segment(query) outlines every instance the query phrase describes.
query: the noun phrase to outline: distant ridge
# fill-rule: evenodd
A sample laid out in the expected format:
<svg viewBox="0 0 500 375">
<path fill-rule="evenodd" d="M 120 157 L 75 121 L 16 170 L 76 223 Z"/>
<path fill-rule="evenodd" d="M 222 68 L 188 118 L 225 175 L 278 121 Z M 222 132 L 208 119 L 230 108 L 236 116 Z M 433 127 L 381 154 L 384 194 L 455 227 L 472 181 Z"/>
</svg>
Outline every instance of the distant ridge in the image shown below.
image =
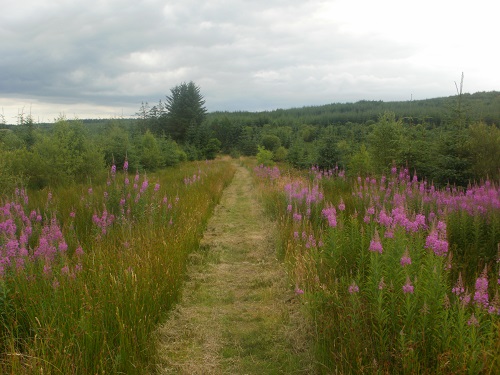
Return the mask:
<svg viewBox="0 0 500 375">
<path fill-rule="evenodd" d="M 450 117 L 460 97 L 454 96 L 402 101 L 378 101 L 362 100 L 350 103 L 335 103 L 312 106 L 294 107 L 286 109 L 279 109 L 253 112 L 249 111 L 215 111 L 208 113 L 207 120 L 216 121 L 223 117 L 240 124 L 254 126 L 277 123 L 281 125 L 307 124 L 325 126 L 334 124 L 357 123 L 365 123 L 377 120 L 380 115 L 387 111 L 395 112 L 397 118 L 402 118 L 407 123 L 424 123 L 438 125 L 445 123 Z M 500 91 L 491 91 L 487 92 L 465 93 L 461 95 L 462 106 L 469 121 L 483 121 L 488 124 L 500 125 Z M 80 121 L 88 125 L 106 123 L 110 121 L 117 121 L 131 123 L 136 119 L 100 119 L 90 119 L 68 120 L 69 121 Z M 5 125 L 0 124 L 0 129 L 15 126 L 11 124 Z M 51 123 L 36 123 L 40 125 L 51 125 Z"/>
<path fill-rule="evenodd" d="M 365 123 L 369 121 L 376 121 L 381 113 L 388 111 L 394 112 L 398 118 L 403 118 L 409 122 L 424 122 L 439 125 L 448 119 L 456 106 L 459 96 L 451 96 L 428 99 L 401 101 L 373 101 L 363 100 L 352 103 L 336 103 L 314 106 L 308 106 L 257 112 L 240 111 L 232 112 L 217 111 L 209 114 L 208 118 L 212 119 L 223 116 L 233 120 L 247 118 L 256 119 L 258 123 L 269 123 L 286 120 L 294 123 L 298 122 L 316 125 L 344 124 L 348 122 L 359 123 Z M 500 92 L 495 90 L 490 92 L 479 92 L 472 94 L 466 93 L 461 95 L 462 107 L 471 121 L 483 121 L 489 124 L 500 124 Z"/>
</svg>

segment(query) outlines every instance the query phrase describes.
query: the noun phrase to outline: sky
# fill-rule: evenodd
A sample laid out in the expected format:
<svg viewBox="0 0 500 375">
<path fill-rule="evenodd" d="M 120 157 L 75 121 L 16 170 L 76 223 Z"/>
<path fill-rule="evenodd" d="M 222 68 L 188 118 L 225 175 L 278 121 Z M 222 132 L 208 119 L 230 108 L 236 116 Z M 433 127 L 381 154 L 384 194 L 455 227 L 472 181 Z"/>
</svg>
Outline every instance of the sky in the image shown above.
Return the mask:
<svg viewBox="0 0 500 375">
<path fill-rule="evenodd" d="M 16 123 L 20 114 L 31 115 L 36 122 L 50 122 L 64 115 L 68 119 L 133 117 L 144 101 L 154 105 L 171 93 L 170 89 L 181 83 L 192 81 L 200 87 L 208 111 L 257 111 L 366 100 L 415 100 L 454 95 L 464 72 L 464 92 L 500 91 L 498 14 L 500 7 L 495 0 L 422 0 L 416 1 L 398 0 L 136 0 L 0 0 L 0 114 L 7 123 Z"/>
</svg>

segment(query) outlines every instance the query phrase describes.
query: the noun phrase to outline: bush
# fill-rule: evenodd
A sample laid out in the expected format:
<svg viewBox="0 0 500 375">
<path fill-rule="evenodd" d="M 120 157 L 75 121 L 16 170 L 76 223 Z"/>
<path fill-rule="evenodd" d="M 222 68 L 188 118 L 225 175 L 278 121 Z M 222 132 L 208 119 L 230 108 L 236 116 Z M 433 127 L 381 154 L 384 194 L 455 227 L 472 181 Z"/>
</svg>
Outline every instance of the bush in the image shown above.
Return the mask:
<svg viewBox="0 0 500 375">
<path fill-rule="evenodd" d="M 273 159 L 273 155 L 272 151 L 267 150 L 263 147 L 259 146 L 258 149 L 257 157 L 257 161 L 259 165 L 270 166 L 274 164 Z"/>
</svg>

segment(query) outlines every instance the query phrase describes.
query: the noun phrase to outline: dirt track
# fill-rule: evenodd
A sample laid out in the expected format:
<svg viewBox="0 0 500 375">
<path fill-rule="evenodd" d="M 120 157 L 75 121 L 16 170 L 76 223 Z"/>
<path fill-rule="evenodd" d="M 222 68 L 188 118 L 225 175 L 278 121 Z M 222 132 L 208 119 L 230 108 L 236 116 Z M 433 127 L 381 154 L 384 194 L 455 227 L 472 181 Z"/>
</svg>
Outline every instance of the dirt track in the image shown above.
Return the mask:
<svg viewBox="0 0 500 375">
<path fill-rule="evenodd" d="M 200 249 L 192 254 L 181 301 L 171 314 L 169 319 L 159 332 L 160 374 L 314 374 L 307 325 L 304 321 L 299 300 L 294 295 L 292 286 L 288 285 L 284 268 L 275 257 L 275 226 L 265 218 L 255 192 L 249 171 L 242 167 L 238 167 L 235 177 L 224 193 L 221 201 L 209 223 Z"/>
</svg>

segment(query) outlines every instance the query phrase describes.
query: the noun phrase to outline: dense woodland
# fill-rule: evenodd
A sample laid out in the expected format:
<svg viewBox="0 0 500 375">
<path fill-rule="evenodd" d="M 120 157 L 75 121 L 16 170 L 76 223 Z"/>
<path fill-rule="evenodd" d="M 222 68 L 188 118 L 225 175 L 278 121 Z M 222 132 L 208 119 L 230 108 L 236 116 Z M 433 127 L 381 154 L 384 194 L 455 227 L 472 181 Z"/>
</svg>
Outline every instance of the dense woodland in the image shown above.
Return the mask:
<svg viewBox="0 0 500 375">
<path fill-rule="evenodd" d="M 260 163 L 287 162 L 299 168 L 309 168 L 312 164 L 324 168 L 342 167 L 351 175 L 380 175 L 386 173 L 393 165 L 406 166 L 421 178 L 426 178 L 441 186 L 448 184 L 465 186 L 471 181 L 500 178 L 500 92 L 483 92 L 431 99 L 399 102 L 366 101 L 259 112 L 221 112 L 207 113 L 201 89 L 192 82 L 175 86 L 165 100 L 153 105 L 142 102 L 134 119 L 80 120 L 59 119 L 53 124 L 36 124 L 31 116 L 19 115 L 16 125 L 8 125 L 0 117 L 0 191 L 22 184 L 35 188 L 107 178 L 107 167 L 113 163 L 121 166 L 126 158 L 132 168 L 143 171 L 151 171 L 187 160 L 213 159 L 219 152 L 233 156 L 257 156 Z"/>
</svg>

